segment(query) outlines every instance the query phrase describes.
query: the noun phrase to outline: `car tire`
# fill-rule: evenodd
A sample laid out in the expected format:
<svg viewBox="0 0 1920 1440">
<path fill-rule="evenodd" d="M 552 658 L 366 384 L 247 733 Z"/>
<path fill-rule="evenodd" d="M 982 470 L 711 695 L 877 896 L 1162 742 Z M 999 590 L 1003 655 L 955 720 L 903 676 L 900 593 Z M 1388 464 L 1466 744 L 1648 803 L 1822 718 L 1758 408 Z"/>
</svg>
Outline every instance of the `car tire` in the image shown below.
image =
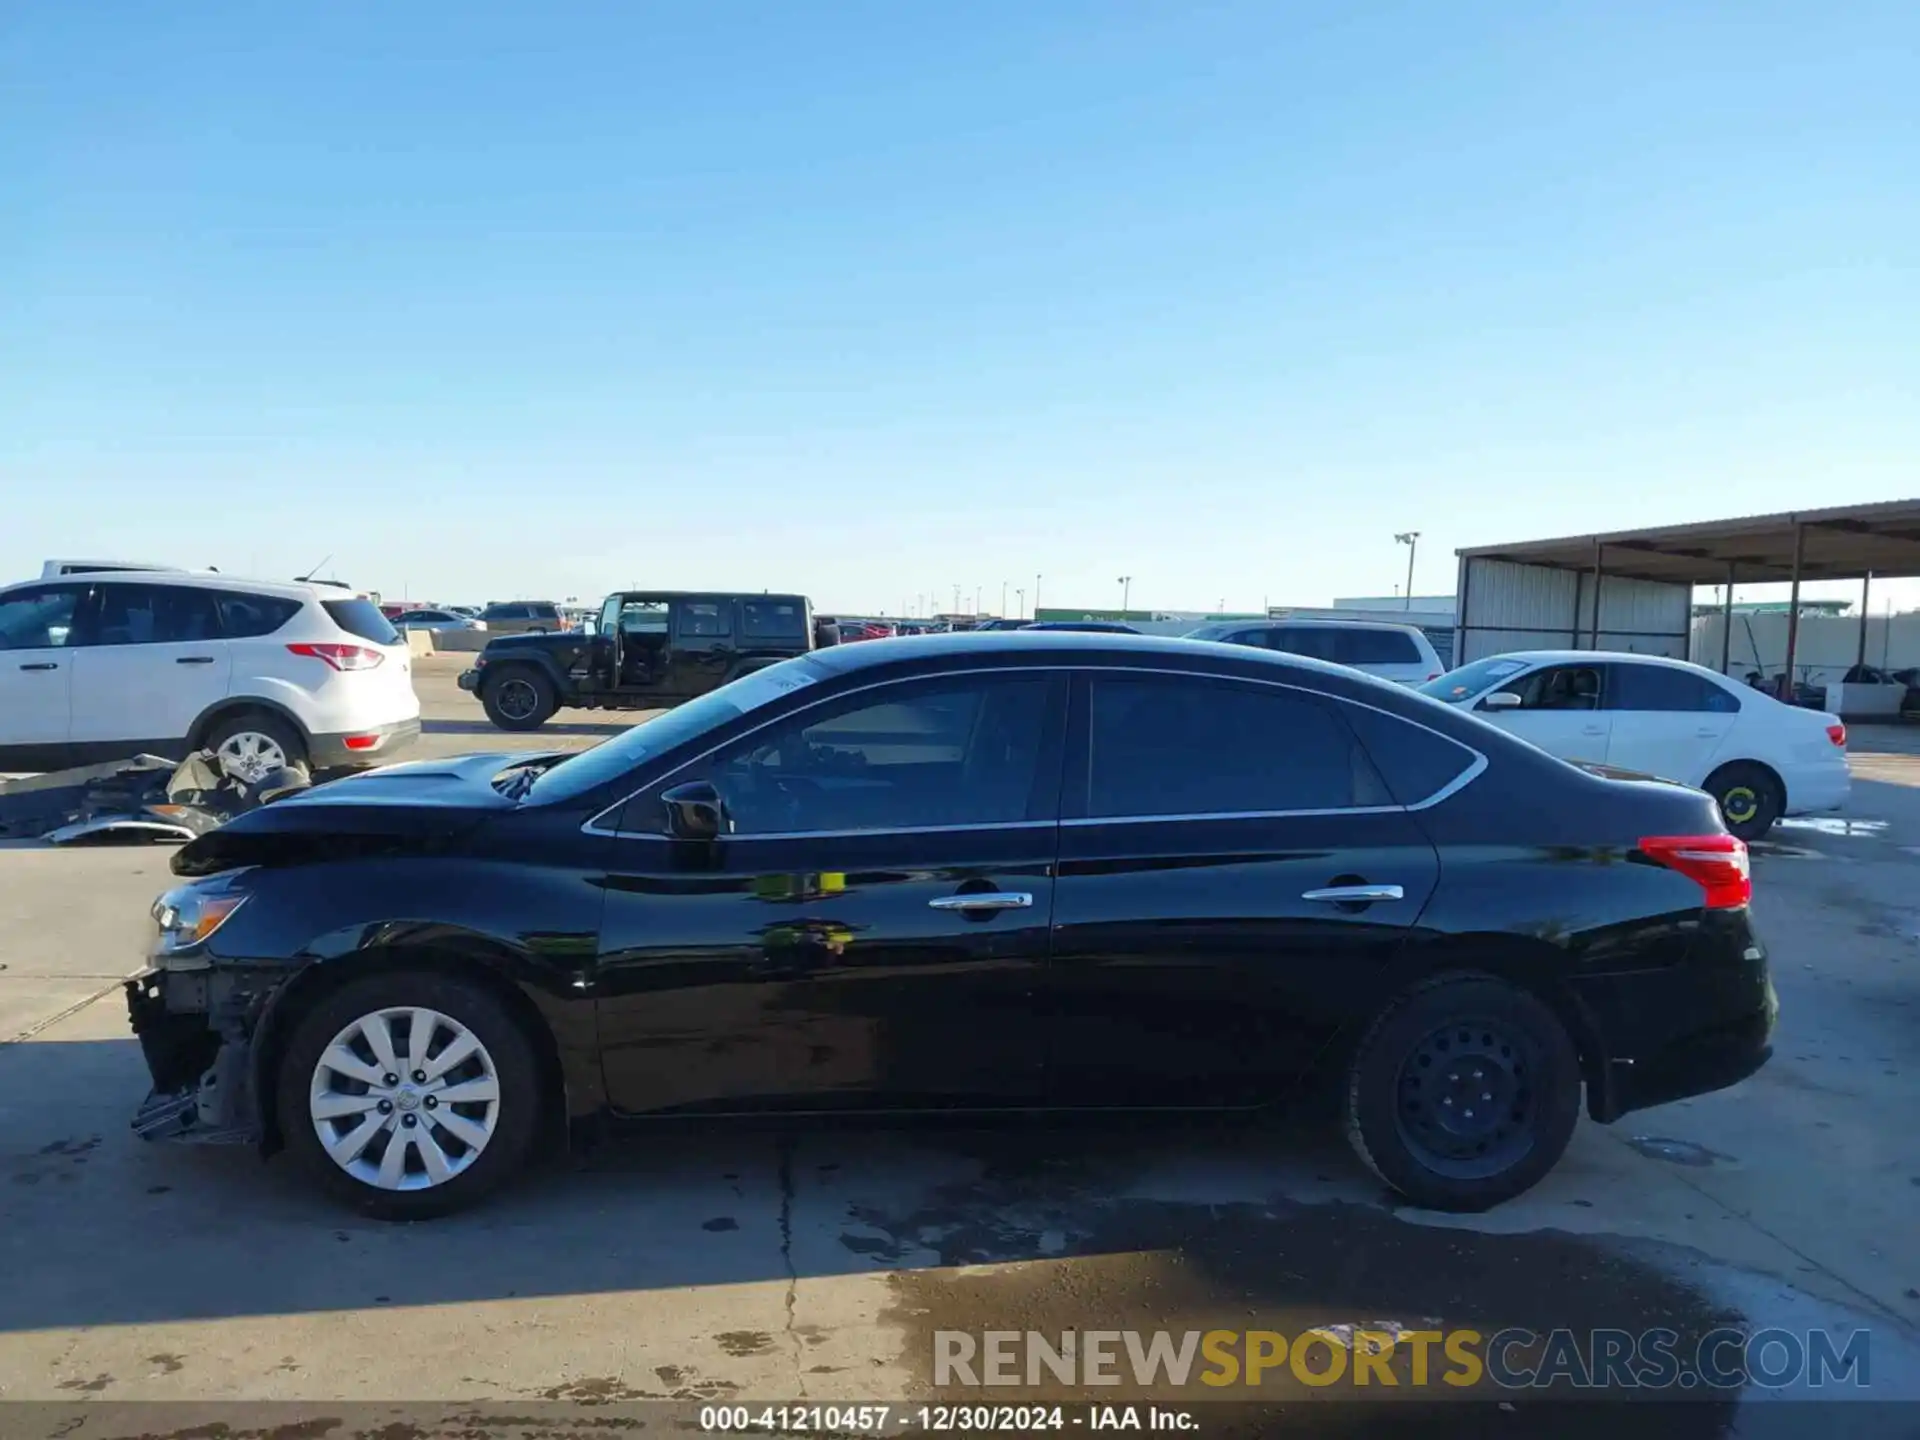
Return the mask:
<svg viewBox="0 0 1920 1440">
<path fill-rule="evenodd" d="M 1784 796 L 1778 779 L 1763 766 L 1748 762 L 1736 762 L 1722 767 L 1709 777 L 1704 788 L 1713 797 L 1730 832 L 1740 839 L 1750 842 L 1764 838 L 1784 812 Z"/>
<path fill-rule="evenodd" d="M 1488 976 L 1447 976 L 1428 981 L 1397 997 L 1367 1028 L 1350 1060 L 1344 1099 L 1346 1131 L 1355 1152 L 1380 1180 L 1415 1206 L 1439 1211 L 1478 1212 L 1527 1191 L 1550 1171 L 1564 1153 L 1577 1122 L 1583 1083 L 1576 1048 L 1552 1009 L 1530 993 Z"/>
<path fill-rule="evenodd" d="M 235 712 L 220 718 L 208 729 L 199 748 L 214 752 L 226 774 L 253 784 L 277 770 L 308 766 L 309 752 L 305 738 L 295 725 L 273 712 L 255 709 Z"/>
<path fill-rule="evenodd" d="M 399 971 L 356 979 L 327 994 L 295 1024 L 281 1060 L 277 1082 L 278 1121 L 288 1149 L 326 1192 L 365 1215 L 394 1220 L 427 1219 L 471 1206 L 523 1170 L 538 1137 L 543 1109 L 537 1059 L 526 1030 L 491 991 L 480 985 L 430 970 Z M 362 1083 L 332 1068 L 342 1038 L 353 1034 L 350 1059 L 379 1069 L 379 1057 L 366 1042 L 369 1025 L 386 1024 L 400 1086 L 366 1083 L 366 1095 L 393 1095 L 386 1114 L 374 1109 L 316 1118 L 316 1108 L 349 1106 L 362 1097 L 338 1092 Z M 437 1016 L 428 1036 L 424 1074 L 457 1043 L 477 1042 L 478 1050 L 448 1071 L 415 1089 L 411 1064 L 412 1011 Z M 496 1100 L 428 1106 L 434 1086 L 460 1085 L 478 1095 L 490 1076 Z M 401 1146 L 402 1175 L 391 1182 L 384 1162 L 395 1145 Z M 370 1121 L 377 1125 L 350 1156 L 354 1133 Z M 447 1176 L 436 1180 L 427 1153 L 431 1143 Z M 321 1136 L 324 1127 L 345 1160 L 336 1160 Z"/>
<path fill-rule="evenodd" d="M 520 663 L 487 675 L 479 695 L 489 720 L 498 728 L 514 732 L 532 731 L 544 724 L 559 707 L 553 683 L 543 671 Z"/>
</svg>

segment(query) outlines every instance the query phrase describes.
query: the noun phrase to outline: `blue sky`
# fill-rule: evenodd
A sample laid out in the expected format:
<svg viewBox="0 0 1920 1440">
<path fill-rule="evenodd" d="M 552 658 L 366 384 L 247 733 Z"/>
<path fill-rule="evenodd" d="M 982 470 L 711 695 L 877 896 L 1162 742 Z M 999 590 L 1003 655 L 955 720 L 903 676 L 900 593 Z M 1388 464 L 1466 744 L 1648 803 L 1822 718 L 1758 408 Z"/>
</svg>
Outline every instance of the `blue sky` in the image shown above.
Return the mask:
<svg viewBox="0 0 1920 1440">
<path fill-rule="evenodd" d="M 1920 6 L 1893 4 L 894 3 L 79 5 L 18 0 L 0 9 L 0 575 L 25 576 L 47 555 L 122 555 L 287 575 L 322 558 L 359 585 L 449 600 L 592 593 L 626 583 L 802 588 L 828 608 L 885 610 L 1043 574 L 1046 603 L 1115 604 L 1124 572 L 1136 605 L 1245 607 L 1390 591 L 1405 569 L 1394 530 L 1422 530 L 1419 592 L 1450 590 L 1455 546 L 1920 494 Z"/>
</svg>

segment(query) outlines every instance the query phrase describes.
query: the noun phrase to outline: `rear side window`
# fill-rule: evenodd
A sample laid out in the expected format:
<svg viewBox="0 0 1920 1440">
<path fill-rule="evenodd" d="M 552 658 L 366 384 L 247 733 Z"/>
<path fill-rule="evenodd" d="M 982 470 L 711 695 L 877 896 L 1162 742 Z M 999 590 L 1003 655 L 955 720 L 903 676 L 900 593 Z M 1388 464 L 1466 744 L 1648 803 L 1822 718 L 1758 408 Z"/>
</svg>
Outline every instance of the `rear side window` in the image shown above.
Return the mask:
<svg viewBox="0 0 1920 1440">
<path fill-rule="evenodd" d="M 1618 711 L 1699 712 L 1737 713 L 1740 707 L 1737 697 L 1705 678 L 1677 668 L 1657 665 L 1621 663 L 1610 666 L 1609 682 L 1606 687 L 1606 709 Z"/>
<path fill-rule="evenodd" d="M 482 614 L 485 619 L 503 620 L 522 619 L 527 618 L 527 608 L 523 606 L 507 604 L 490 605 Z"/>
<path fill-rule="evenodd" d="M 1266 644 L 1275 650 L 1327 661 L 1336 661 L 1330 632 L 1323 628 L 1299 627 L 1285 627 L 1268 631 Z"/>
<path fill-rule="evenodd" d="M 197 588 L 110 583 L 98 587 L 99 594 L 92 643 L 102 647 L 196 642 L 222 638 L 216 592 Z"/>
<path fill-rule="evenodd" d="M 1411 635 L 1399 631 L 1362 628 L 1334 631 L 1336 658 L 1348 665 L 1393 664 L 1419 665 L 1423 659 L 1419 646 Z"/>
<path fill-rule="evenodd" d="M 558 608 L 552 604 L 543 604 L 537 603 L 525 606 L 528 618 L 553 620 L 558 618 Z"/>
<path fill-rule="evenodd" d="M 300 602 L 288 598 L 232 592 L 217 592 L 217 603 L 224 636 L 231 639 L 254 638 L 268 635 L 281 628 L 300 611 Z"/>
<path fill-rule="evenodd" d="M 392 645 L 400 642 L 400 635 L 375 605 L 366 599 L 323 600 L 321 604 L 334 623 L 348 633 L 377 645 Z"/>
<path fill-rule="evenodd" d="M 694 638 L 716 638 L 730 635 L 732 627 L 728 603 L 721 601 L 686 601 L 679 604 L 677 630 L 680 636 Z"/>
<path fill-rule="evenodd" d="M 1438 733 L 1364 705 L 1345 704 L 1341 710 L 1397 803 L 1412 806 L 1424 802 L 1461 777 L 1477 760 L 1476 752 Z"/>
<path fill-rule="evenodd" d="M 1198 677 L 1091 676 L 1087 739 L 1087 813 L 1089 817 L 1191 816 L 1255 812 L 1335 810 L 1395 803 L 1343 720 L 1327 704 L 1300 692 Z"/>
<path fill-rule="evenodd" d="M 807 635 L 803 607 L 798 602 L 755 598 L 741 600 L 743 636 L 750 638 L 800 639 Z"/>
</svg>

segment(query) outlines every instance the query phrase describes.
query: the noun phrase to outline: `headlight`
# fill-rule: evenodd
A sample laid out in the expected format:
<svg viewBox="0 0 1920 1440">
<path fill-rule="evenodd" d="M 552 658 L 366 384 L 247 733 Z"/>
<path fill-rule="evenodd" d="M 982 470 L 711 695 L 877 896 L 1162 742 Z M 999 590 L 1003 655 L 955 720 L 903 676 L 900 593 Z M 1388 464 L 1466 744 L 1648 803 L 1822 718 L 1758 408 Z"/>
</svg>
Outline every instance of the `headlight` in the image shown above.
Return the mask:
<svg viewBox="0 0 1920 1440">
<path fill-rule="evenodd" d="M 249 896 L 235 883 L 242 871 L 233 871 L 206 881 L 180 886 L 161 895 L 153 904 L 152 914 L 158 928 L 157 951 L 162 954 L 170 954 L 199 945 L 217 931 Z"/>
</svg>

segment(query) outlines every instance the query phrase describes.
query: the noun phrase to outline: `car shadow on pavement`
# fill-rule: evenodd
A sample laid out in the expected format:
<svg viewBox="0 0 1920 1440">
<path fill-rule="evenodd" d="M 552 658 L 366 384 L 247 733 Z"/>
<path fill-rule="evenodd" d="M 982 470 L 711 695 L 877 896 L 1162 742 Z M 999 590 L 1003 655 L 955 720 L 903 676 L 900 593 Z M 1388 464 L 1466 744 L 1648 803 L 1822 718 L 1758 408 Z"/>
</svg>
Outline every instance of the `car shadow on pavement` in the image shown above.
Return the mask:
<svg viewBox="0 0 1920 1440">
<path fill-rule="evenodd" d="M 934 1330 L 1269 1329 L 1293 1334 L 1317 1326 L 1594 1328 L 1668 1326 L 1684 1337 L 1704 1333 L 1733 1313 L 1632 1248 L 1552 1230 L 1497 1234 L 1406 1221 L 1313 1111 L 1255 1121 L 1080 1119 L 995 1125 L 841 1121 L 831 1126 L 667 1127 L 618 1133 L 551 1163 L 472 1212 L 406 1226 L 365 1219 L 322 1198 L 286 1155 L 265 1163 L 250 1149 L 148 1145 L 131 1136 L 126 1117 L 145 1089 L 145 1067 L 133 1040 L 32 1041 L 0 1048 L 0 1232 L 10 1237 L 7 1283 L 0 1287 L 0 1333 L 725 1285 L 883 1276 L 908 1357 L 931 1357 Z M 1723 1407 L 1701 1404 L 1674 1434 L 1718 1434 Z"/>
</svg>

